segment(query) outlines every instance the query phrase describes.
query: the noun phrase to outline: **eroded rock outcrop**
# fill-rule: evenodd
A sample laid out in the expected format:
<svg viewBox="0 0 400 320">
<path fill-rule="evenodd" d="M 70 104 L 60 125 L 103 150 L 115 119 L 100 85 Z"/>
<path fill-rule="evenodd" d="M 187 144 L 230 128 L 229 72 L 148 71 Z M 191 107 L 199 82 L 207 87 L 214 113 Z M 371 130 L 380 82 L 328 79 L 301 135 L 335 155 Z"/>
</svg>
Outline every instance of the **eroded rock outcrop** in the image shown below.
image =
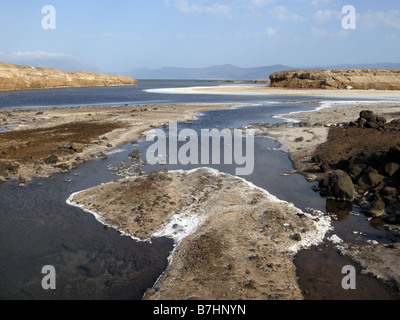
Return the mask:
<svg viewBox="0 0 400 320">
<path fill-rule="evenodd" d="M 137 80 L 124 76 L 115 76 L 103 74 L 97 74 L 83 71 L 75 72 L 64 72 L 56 69 L 52 69 L 14 65 L 9 63 L 0 62 L 0 91 L 8 91 L 19 90 L 52 88 L 69 87 L 80 87 L 103 86 L 137 85 Z"/>
<path fill-rule="evenodd" d="M 308 70 L 286 71 L 274 73 L 270 76 L 271 83 L 270 87 L 300 88 L 339 89 L 351 89 L 368 90 L 372 89 L 379 90 L 400 90 L 400 70 L 379 70 L 370 69 L 366 70 Z"/>
</svg>

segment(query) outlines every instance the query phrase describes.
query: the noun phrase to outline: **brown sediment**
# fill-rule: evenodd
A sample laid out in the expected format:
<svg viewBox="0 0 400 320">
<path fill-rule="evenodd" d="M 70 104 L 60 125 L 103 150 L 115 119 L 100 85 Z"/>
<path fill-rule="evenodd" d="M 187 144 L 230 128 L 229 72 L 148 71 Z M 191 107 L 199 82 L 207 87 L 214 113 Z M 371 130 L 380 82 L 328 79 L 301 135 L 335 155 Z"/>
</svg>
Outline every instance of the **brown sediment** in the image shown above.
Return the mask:
<svg viewBox="0 0 400 320">
<path fill-rule="evenodd" d="M 233 105 L 169 105 L 145 106 L 93 107 L 60 108 L 48 109 L 16 110 L 0 111 L 0 126 L 8 130 L 0 133 L 0 182 L 8 178 L 21 178 L 26 181 L 36 176 L 47 176 L 57 172 L 63 172 L 71 170 L 81 163 L 123 144 L 143 138 L 142 133 L 149 129 L 167 124 L 171 121 L 182 121 L 191 120 L 198 112 L 202 111 L 228 108 Z"/>
<path fill-rule="evenodd" d="M 199 169 L 188 172 L 165 172 L 154 173 L 146 177 L 129 178 L 83 191 L 71 196 L 68 202 L 96 214 L 103 223 L 112 225 L 125 234 L 144 240 L 148 240 L 155 236 L 165 236 L 175 238 L 176 246 L 170 257 L 170 265 L 153 288 L 149 289 L 144 298 L 149 300 L 224 299 L 231 300 L 302 299 L 303 297 L 298 285 L 292 260 L 295 253 L 302 248 L 319 243 L 329 229 L 330 219 L 319 215 L 315 217 L 305 214 L 291 204 L 278 200 L 265 191 L 254 186 L 239 178 L 208 169 Z"/>
<path fill-rule="evenodd" d="M 327 141 L 320 145 L 315 150 L 315 154 L 320 156 L 322 160 L 334 165 L 341 160 L 350 158 L 362 152 L 366 153 L 386 151 L 400 143 L 400 132 L 385 132 L 370 128 L 363 128 L 343 126 L 336 127 L 330 127 Z"/>
</svg>

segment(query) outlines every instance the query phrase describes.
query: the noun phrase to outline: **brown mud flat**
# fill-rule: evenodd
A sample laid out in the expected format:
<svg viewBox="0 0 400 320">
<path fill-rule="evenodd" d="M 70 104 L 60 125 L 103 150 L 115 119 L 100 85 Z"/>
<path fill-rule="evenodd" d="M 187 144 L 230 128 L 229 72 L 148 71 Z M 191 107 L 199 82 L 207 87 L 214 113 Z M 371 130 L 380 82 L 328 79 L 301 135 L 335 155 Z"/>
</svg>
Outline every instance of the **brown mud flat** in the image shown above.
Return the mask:
<svg viewBox="0 0 400 320">
<path fill-rule="evenodd" d="M 242 179 L 212 170 L 204 168 L 187 172 L 165 172 L 153 173 L 146 177 L 129 178 L 93 188 L 74 194 L 69 198 L 68 203 L 82 208 L 96 215 L 104 224 L 116 227 L 121 233 L 144 240 L 162 236 L 171 237 L 176 240 L 176 246 L 170 257 L 170 265 L 153 288 L 148 290 L 145 296 L 146 300 L 177 300 L 198 299 L 217 300 L 221 299 L 232 300 L 242 299 L 249 300 L 281 300 L 304 299 L 298 286 L 294 266 L 292 262 L 293 257 L 298 250 L 320 242 L 330 227 L 330 219 L 320 214 L 305 214 L 291 204 L 278 200 L 267 192 L 248 183 Z"/>
<path fill-rule="evenodd" d="M 8 171 L 7 174 L 17 173 L 21 166 L 33 166 L 38 174 L 44 169 L 44 166 L 52 166 L 64 170 L 69 170 L 77 166 L 82 159 L 78 156 L 83 150 L 85 144 L 90 144 L 92 140 L 117 129 L 123 128 L 123 124 L 111 123 L 75 122 L 51 127 L 5 132 L 0 135 L 0 168 Z M 68 164 L 60 162 L 60 160 L 70 162 Z"/>
<path fill-rule="evenodd" d="M 105 157 L 104 153 L 125 143 L 134 142 L 143 137 L 142 133 L 152 128 L 161 127 L 171 121 L 185 121 L 190 120 L 199 112 L 208 110 L 225 109 L 232 107 L 232 105 L 179 105 L 137 106 L 103 107 L 86 107 L 0 111 L 0 126 L 8 131 L 0 132 L 0 183 L 10 179 L 19 178 L 23 184 L 36 176 L 48 176 L 57 172 L 67 172 L 80 164 L 97 156 Z"/>
<path fill-rule="evenodd" d="M 366 153 L 386 151 L 400 143 L 400 131 L 394 132 L 384 132 L 369 128 L 362 128 L 343 126 L 338 126 L 336 127 L 330 127 L 328 136 L 326 142 L 318 146 L 315 151 L 315 155 L 320 155 L 321 159 L 331 164 L 335 164 L 341 160 L 349 158 L 362 152 Z"/>
</svg>

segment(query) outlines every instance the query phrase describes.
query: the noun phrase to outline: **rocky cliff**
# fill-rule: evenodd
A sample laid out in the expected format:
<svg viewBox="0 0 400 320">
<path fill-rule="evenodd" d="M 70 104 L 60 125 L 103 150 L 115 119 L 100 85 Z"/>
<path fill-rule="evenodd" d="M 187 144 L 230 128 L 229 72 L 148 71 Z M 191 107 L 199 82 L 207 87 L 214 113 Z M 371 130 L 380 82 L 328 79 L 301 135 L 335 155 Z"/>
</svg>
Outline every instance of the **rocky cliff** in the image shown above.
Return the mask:
<svg viewBox="0 0 400 320">
<path fill-rule="evenodd" d="M 84 71 L 74 72 L 65 72 L 55 69 L 50 69 L 35 67 L 22 66 L 1 62 L 0 63 L 0 91 L 24 90 L 29 89 L 43 89 L 48 88 L 71 87 L 111 86 L 128 85 L 137 85 L 137 81 L 129 77 L 123 76 L 114 76 L 103 74 L 96 74 Z"/>
<path fill-rule="evenodd" d="M 352 89 L 367 90 L 371 89 L 380 90 L 400 90 L 400 70 L 300 70 L 296 71 L 286 71 L 274 73 L 270 76 L 271 82 L 271 87 L 300 88 L 340 89 Z"/>
</svg>

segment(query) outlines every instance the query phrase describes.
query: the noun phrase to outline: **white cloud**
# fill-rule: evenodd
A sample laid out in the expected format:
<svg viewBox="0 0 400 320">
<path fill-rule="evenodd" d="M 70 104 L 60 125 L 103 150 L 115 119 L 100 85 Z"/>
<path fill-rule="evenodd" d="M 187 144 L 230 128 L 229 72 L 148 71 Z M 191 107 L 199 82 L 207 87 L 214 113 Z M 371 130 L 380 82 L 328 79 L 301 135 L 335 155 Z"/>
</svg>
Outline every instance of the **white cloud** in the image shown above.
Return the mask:
<svg viewBox="0 0 400 320">
<path fill-rule="evenodd" d="M 164 0 L 165 6 L 170 6 L 175 8 L 179 11 L 186 13 L 204 14 L 213 15 L 221 15 L 231 17 L 236 16 L 239 12 L 243 14 L 243 10 L 254 11 L 277 2 L 279 0 L 237 0 L 233 1 L 223 0 Z"/>
<path fill-rule="evenodd" d="M 266 30 L 267 35 L 271 37 L 274 37 L 277 33 L 277 29 L 271 28 L 272 27 L 267 27 Z"/>
<path fill-rule="evenodd" d="M 231 10 L 230 6 L 218 3 L 214 3 L 207 5 L 200 5 L 194 2 L 196 1 L 182 0 L 173 0 L 171 1 L 168 0 L 164 1 L 167 6 L 173 6 L 178 10 L 185 13 L 209 14 L 220 15 L 231 15 Z"/>
<path fill-rule="evenodd" d="M 272 4 L 276 2 L 278 0 L 242 0 L 243 4 L 242 6 L 253 10 L 256 9 L 271 5 Z"/>
<path fill-rule="evenodd" d="M 315 7 L 319 7 L 324 6 L 331 5 L 337 0 L 314 0 L 310 3 Z"/>
<path fill-rule="evenodd" d="M 312 28 L 311 31 L 312 36 L 319 38 L 327 38 L 336 39 L 346 37 L 348 34 L 349 33 L 345 30 L 341 30 L 333 32 L 323 29 L 316 28 Z"/>
<path fill-rule="evenodd" d="M 299 15 L 290 11 L 287 7 L 283 6 L 279 6 L 274 8 L 273 8 L 271 12 L 272 13 L 274 17 L 283 22 L 297 22 L 304 21 L 305 19 Z"/>
<path fill-rule="evenodd" d="M 64 53 L 56 53 L 40 51 L 26 51 L 24 52 L 19 51 L 15 52 L 12 52 L 10 55 L 11 58 L 31 58 L 35 59 L 54 58 L 72 58 L 72 56 Z"/>
<path fill-rule="evenodd" d="M 315 22 L 320 23 L 325 23 L 334 20 L 339 20 L 343 17 L 342 16 L 341 12 L 332 10 L 317 10 L 314 16 Z"/>
<path fill-rule="evenodd" d="M 382 27 L 400 29 L 400 10 L 396 9 L 397 10 L 385 11 L 373 11 L 371 10 L 365 13 L 361 13 L 357 16 L 359 23 L 358 25 L 362 28 L 367 29 L 373 29 L 378 27 Z"/>
</svg>

